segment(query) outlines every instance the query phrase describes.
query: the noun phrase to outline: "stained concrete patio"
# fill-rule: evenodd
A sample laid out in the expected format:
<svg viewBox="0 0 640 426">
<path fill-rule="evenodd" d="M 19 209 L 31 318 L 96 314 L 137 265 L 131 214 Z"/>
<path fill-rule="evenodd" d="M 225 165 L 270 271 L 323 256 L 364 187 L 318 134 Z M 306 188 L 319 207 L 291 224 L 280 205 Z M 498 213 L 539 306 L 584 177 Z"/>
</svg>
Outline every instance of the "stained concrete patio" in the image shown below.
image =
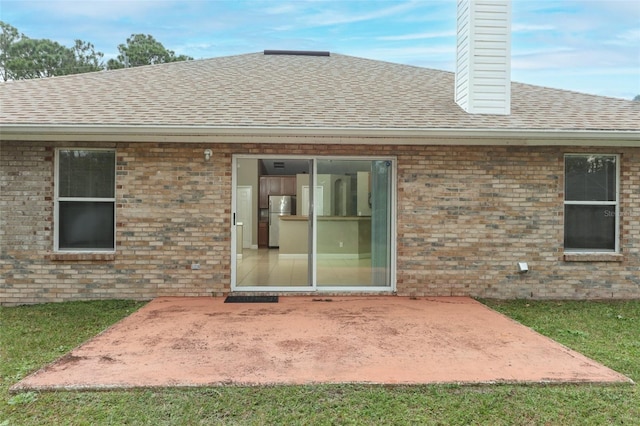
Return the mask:
<svg viewBox="0 0 640 426">
<path fill-rule="evenodd" d="M 11 390 L 98 389 L 144 387 L 329 383 L 347 382 L 396 384 L 516 382 L 574 383 L 591 382 L 631 382 L 628 378 L 531 330 L 469 298 L 411 298 L 389 297 L 281 297 L 279 303 L 224 304 L 224 298 L 163 298 L 157 299 L 55 362 L 19 382 Z"/>
</svg>

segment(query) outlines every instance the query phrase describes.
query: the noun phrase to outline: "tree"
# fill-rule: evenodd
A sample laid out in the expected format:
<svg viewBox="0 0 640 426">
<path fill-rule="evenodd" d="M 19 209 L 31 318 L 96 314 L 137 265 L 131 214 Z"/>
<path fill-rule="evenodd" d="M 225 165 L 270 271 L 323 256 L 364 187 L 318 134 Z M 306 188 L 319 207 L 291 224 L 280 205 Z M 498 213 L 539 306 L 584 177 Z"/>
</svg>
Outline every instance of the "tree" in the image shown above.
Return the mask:
<svg viewBox="0 0 640 426">
<path fill-rule="evenodd" d="M 0 28 L 2 32 L 0 35 L 0 74 L 3 80 L 6 81 L 10 79 L 10 72 L 7 67 L 7 62 L 11 59 L 10 49 L 16 41 L 20 39 L 20 34 L 16 28 L 4 22 L 0 21 Z"/>
<path fill-rule="evenodd" d="M 104 56 L 102 52 L 96 52 L 93 44 L 77 39 L 76 38 L 74 47 L 71 48 L 74 54 L 75 62 L 73 65 L 74 73 L 80 73 L 97 71 L 102 70 L 105 68 L 102 58 Z"/>
<path fill-rule="evenodd" d="M 23 34 L 19 34 L 15 27 L 0 21 L 2 32 L 0 36 L 0 56 L 2 77 L 4 81 L 11 79 L 25 79 L 74 74 L 105 69 L 102 61 L 103 53 L 95 51 L 93 44 L 77 39 L 73 48 L 68 48 L 54 41 L 46 39 L 31 39 Z"/>
<path fill-rule="evenodd" d="M 10 79 L 24 79 L 48 77 L 68 74 L 73 62 L 73 54 L 71 50 L 54 41 L 46 39 L 31 39 L 23 36 L 21 40 L 12 45 L 10 51 L 10 57 L 7 62 L 7 67 Z"/>
<path fill-rule="evenodd" d="M 194 58 L 184 55 L 175 56 L 175 52 L 167 49 L 150 35 L 138 34 L 133 34 L 126 40 L 126 44 L 121 44 L 117 47 L 120 53 L 116 59 L 110 59 L 107 63 L 107 69 L 115 69 L 172 62 L 191 60 Z"/>
<path fill-rule="evenodd" d="M 80 40 L 75 40 L 74 47 L 68 48 L 54 41 L 46 39 L 32 39 L 18 32 L 16 28 L 0 20 L 0 75 L 3 80 L 39 78 L 97 71 L 105 69 L 102 52 L 97 52 L 93 44 Z M 132 34 L 125 44 L 121 44 L 117 47 L 120 53 L 116 59 L 110 59 L 106 65 L 106 69 L 113 69 L 180 61 L 193 60 L 187 55 L 176 55 L 175 52 L 167 49 L 150 35 L 138 34 Z"/>
<path fill-rule="evenodd" d="M 640 102 L 640 94 L 638 95 L 636 95 L 633 100 L 633 101 Z"/>
</svg>

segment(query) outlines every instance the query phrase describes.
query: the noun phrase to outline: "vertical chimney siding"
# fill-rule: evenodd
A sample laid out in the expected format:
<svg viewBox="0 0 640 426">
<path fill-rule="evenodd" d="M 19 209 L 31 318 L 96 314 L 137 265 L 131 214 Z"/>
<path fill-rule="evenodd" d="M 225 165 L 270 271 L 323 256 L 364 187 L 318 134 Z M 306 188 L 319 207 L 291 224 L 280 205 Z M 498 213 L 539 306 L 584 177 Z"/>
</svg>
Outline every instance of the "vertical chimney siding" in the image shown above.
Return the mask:
<svg viewBox="0 0 640 426">
<path fill-rule="evenodd" d="M 459 0 L 457 18 L 457 47 L 455 101 L 465 111 L 472 114 L 510 115 L 511 87 L 510 75 L 511 3 L 507 0 Z"/>
</svg>

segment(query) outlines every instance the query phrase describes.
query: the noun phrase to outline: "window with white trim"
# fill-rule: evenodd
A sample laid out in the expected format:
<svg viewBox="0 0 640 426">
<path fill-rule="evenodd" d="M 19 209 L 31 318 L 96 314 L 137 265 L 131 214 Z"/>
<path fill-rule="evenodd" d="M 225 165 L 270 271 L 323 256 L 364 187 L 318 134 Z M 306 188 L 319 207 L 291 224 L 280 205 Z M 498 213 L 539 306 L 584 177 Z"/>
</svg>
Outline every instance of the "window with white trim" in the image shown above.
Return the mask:
<svg viewBox="0 0 640 426">
<path fill-rule="evenodd" d="M 618 159 L 618 155 L 586 154 L 567 154 L 565 158 L 564 251 L 583 252 L 618 252 L 619 206 Z"/>
<path fill-rule="evenodd" d="M 116 156 L 114 150 L 89 149 L 58 149 L 56 153 L 55 234 L 55 250 L 60 251 L 115 251 L 115 182 Z"/>
</svg>

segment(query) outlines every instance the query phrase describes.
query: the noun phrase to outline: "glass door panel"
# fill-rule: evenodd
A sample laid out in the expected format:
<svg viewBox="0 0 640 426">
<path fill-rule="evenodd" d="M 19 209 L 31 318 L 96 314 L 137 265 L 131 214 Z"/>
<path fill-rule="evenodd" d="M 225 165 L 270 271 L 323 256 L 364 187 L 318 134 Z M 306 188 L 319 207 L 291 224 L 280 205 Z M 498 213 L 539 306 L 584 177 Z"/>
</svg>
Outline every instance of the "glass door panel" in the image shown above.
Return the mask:
<svg viewBox="0 0 640 426">
<path fill-rule="evenodd" d="M 310 159 L 288 158 L 237 158 L 234 193 L 235 199 L 235 218 L 252 217 L 258 226 L 247 226 L 241 221 L 234 222 L 236 242 L 235 277 L 235 289 L 242 291 L 265 291 L 308 290 L 312 284 L 310 270 L 310 260 L 311 222 L 308 215 L 310 199 L 303 200 L 301 187 L 309 185 L 312 163 Z M 256 199 L 247 200 L 246 193 L 256 194 Z M 243 243 L 243 240 L 252 241 L 252 244 Z M 243 234 L 251 232 L 251 237 Z"/>
<path fill-rule="evenodd" d="M 390 279 L 391 251 L 390 247 L 391 241 L 391 204 L 390 200 L 391 188 L 391 165 L 390 161 L 382 160 L 384 161 L 372 161 L 371 184 L 371 219 L 371 248 L 372 286 L 386 286 L 390 285 Z"/>
<path fill-rule="evenodd" d="M 390 287 L 390 265 L 391 193 L 390 189 L 391 161 L 317 159 L 316 188 L 314 192 L 316 223 L 316 281 L 318 287 Z"/>
</svg>

